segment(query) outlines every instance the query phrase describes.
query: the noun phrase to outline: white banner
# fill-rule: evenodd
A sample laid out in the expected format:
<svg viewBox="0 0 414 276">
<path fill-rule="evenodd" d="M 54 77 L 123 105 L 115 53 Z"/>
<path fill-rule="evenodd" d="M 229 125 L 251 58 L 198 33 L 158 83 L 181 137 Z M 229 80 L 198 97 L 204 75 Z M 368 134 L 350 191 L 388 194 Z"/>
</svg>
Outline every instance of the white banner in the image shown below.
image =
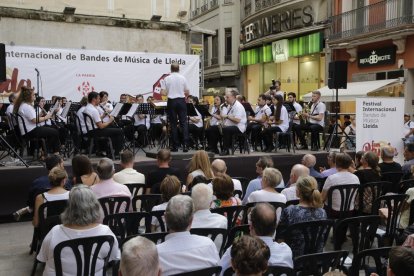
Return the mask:
<svg viewBox="0 0 414 276">
<path fill-rule="evenodd" d="M 403 163 L 404 158 L 403 156 L 404 144 L 402 140 L 403 134 L 404 98 L 356 98 L 356 122 L 357 128 L 356 143 L 357 151 L 374 151 L 380 158 L 380 150 L 382 146 L 389 145 L 395 148 L 397 153 L 395 160 L 401 164 Z"/>
<path fill-rule="evenodd" d="M 153 53 L 125 52 L 90 50 L 68 49 L 59 49 L 13 46 L 6 46 L 6 58 L 7 80 L 0 84 L 0 92 L 17 92 L 23 84 L 37 89 L 37 70 L 39 74 L 39 89 L 42 96 L 49 100 L 54 95 L 65 97 L 73 101 L 79 101 L 82 96 L 92 91 L 108 91 L 110 100 L 117 102 L 122 93 L 133 95 L 143 94 L 145 98 L 154 94 L 155 98 L 160 99 L 160 80 L 169 74 L 171 63 L 176 62 L 180 65 L 180 73 L 186 77 L 191 95 L 199 96 L 199 55 L 184 55 Z"/>
</svg>

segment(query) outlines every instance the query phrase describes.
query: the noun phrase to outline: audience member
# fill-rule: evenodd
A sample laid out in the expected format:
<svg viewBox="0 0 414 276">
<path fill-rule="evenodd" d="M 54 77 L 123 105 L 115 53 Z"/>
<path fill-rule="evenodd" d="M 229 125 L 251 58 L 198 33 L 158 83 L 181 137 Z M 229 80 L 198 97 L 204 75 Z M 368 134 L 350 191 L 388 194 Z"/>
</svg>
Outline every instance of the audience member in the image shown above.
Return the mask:
<svg viewBox="0 0 414 276">
<path fill-rule="evenodd" d="M 198 175 L 202 175 L 209 179 L 211 179 L 214 177 L 211 166 L 209 158 L 207 152 L 203 150 L 198 150 L 200 151 L 195 152 L 189 164 L 189 170 L 188 168 L 189 173 L 187 177 L 186 185 L 188 185 L 192 182 L 193 178 L 197 176 Z"/>
<path fill-rule="evenodd" d="M 342 153 L 336 154 L 336 167 L 338 172 L 328 177 L 326 180 L 322 190 L 322 199 L 325 204 L 327 200 L 328 190 L 332 187 L 338 185 L 360 184 L 358 177 L 354 173 L 349 172 L 349 168 L 352 164 L 352 159 L 348 154 Z M 339 191 L 334 191 L 332 197 L 333 197 L 332 204 L 332 209 L 339 212 L 341 203 L 341 197 Z M 354 210 L 354 203 L 355 199 L 352 199 L 350 206 L 350 211 Z M 331 214 L 329 215 L 335 216 L 335 214 Z"/>
<path fill-rule="evenodd" d="M 402 171 L 404 175 L 403 174 L 403 179 L 408 179 L 412 177 L 411 167 L 414 165 L 414 143 L 409 143 L 411 144 L 406 145 L 404 151 L 404 157 L 406 161 L 402 167 Z"/>
<path fill-rule="evenodd" d="M 221 159 L 215 159 L 211 164 L 213 173 L 215 178 L 216 177 L 221 176 L 227 173 L 227 167 L 225 161 Z M 242 186 L 240 180 L 232 178 L 233 183 L 234 187 L 234 190 L 237 190 L 242 191 Z"/>
<path fill-rule="evenodd" d="M 171 154 L 170 150 L 166 149 L 160 149 L 157 154 L 157 164 L 158 168 L 152 171 L 148 174 L 146 186 L 146 193 L 161 194 L 160 187 L 161 183 L 163 179 L 164 179 L 166 175 L 175 175 L 179 179 L 181 179 L 181 173 L 178 168 L 170 167 L 171 158 Z"/>
<path fill-rule="evenodd" d="M 120 276 L 160 276 L 161 272 L 156 245 L 151 241 L 143 237 L 138 236 L 129 240 L 124 244 L 121 257 L 120 270 Z"/>
<path fill-rule="evenodd" d="M 233 269 L 236 273 L 237 276 L 242 276 L 247 275 L 251 276 L 262 275 L 267 270 L 268 266 L 268 261 L 270 257 L 270 251 L 268 246 L 262 240 L 258 238 L 245 235 L 235 242 L 232 247 L 231 254 L 231 261 Z"/>
<path fill-rule="evenodd" d="M 309 169 L 305 166 L 301 164 L 297 164 L 293 166 L 291 170 L 289 183 L 291 183 L 289 187 L 282 190 L 281 194 L 285 195 L 287 201 L 294 200 L 298 199 L 296 189 L 296 183 L 299 177 L 302 177 L 309 176 Z"/>
<path fill-rule="evenodd" d="M 408 227 L 411 214 L 410 205 L 411 207 L 412 202 L 414 199 L 414 187 L 412 187 L 407 190 L 405 194 L 409 196 L 408 197 L 404 203 L 402 207 L 400 221 L 400 228 L 404 229 Z M 387 211 L 386 216 L 388 216 L 388 212 Z M 382 209 L 381 207 L 380 211 L 381 213 L 381 209 Z"/>
<path fill-rule="evenodd" d="M 167 175 L 162 182 L 161 185 L 160 190 L 161 188 L 161 194 L 163 203 L 159 205 L 154 206 L 151 211 L 155 211 L 166 210 L 167 205 L 169 200 L 174 196 L 179 194 L 181 190 L 181 184 L 177 177 L 173 176 Z M 160 232 L 161 228 L 157 218 L 156 217 L 152 217 L 152 232 Z M 164 220 L 164 224 L 165 226 L 165 222 Z"/>
<path fill-rule="evenodd" d="M 186 188 L 187 191 L 191 192 L 195 185 L 202 183 L 205 184 L 210 184 L 211 182 L 211 180 L 206 178 L 206 177 L 202 175 L 199 175 L 195 177 L 194 176 L 193 180 Z M 210 187 L 211 189 L 213 188 L 211 187 Z"/>
<path fill-rule="evenodd" d="M 128 187 L 122 184 L 118 183 L 113 180 L 113 176 L 115 171 L 114 164 L 112 160 L 108 158 L 102 158 L 97 165 L 97 173 L 101 181 L 91 187 L 91 189 L 95 194 L 98 198 L 124 196 L 131 197 L 131 193 L 128 188 Z"/>
<path fill-rule="evenodd" d="M 60 243 L 67 240 L 106 235 L 111 235 L 114 239 L 114 243 L 111 252 L 109 252 L 109 246 L 107 243 L 102 246 L 100 250 L 99 256 L 105 256 L 110 253 L 109 261 L 120 259 L 120 254 L 117 239 L 108 226 L 99 223 L 103 217 L 103 212 L 101 206 L 96 197 L 89 187 L 81 184 L 73 187 L 70 193 L 68 205 L 66 209 L 61 215 L 62 225 L 57 225 L 51 229 L 44 239 L 39 253 L 36 260 L 46 263 L 45 269 L 43 275 L 51 276 L 56 275 L 54 263 L 54 248 Z M 68 250 L 66 253 L 62 255 L 63 275 L 76 275 L 77 263 L 74 256 Z M 103 275 L 104 263 L 102 258 L 98 258 L 96 264 L 95 271 L 95 275 Z M 83 250 L 80 247 L 81 255 Z"/>
<path fill-rule="evenodd" d="M 40 194 L 36 196 L 33 219 L 32 224 L 36 227 L 38 226 L 39 216 L 38 212 L 39 208 L 43 203 L 52 201 L 61 200 L 67 200 L 69 196 L 69 192 L 64 187 L 66 181 L 68 177 L 66 171 L 62 168 L 58 167 L 54 167 L 49 173 L 48 177 L 51 184 L 51 189 L 46 192 Z"/>
<path fill-rule="evenodd" d="M 322 177 L 327 177 L 337 172 L 335 162 L 336 152 L 329 152 L 327 156 L 327 160 L 329 168 L 330 169 L 325 169 L 324 167 L 320 167 L 322 168 L 320 169 Z"/>
<path fill-rule="evenodd" d="M 397 246 L 390 249 L 389 256 L 387 274 L 387 276 L 399 276 L 414 275 L 414 249 L 401 246 Z M 375 273 L 371 273 L 371 276 L 379 276 Z"/>
<path fill-rule="evenodd" d="M 297 223 L 325 219 L 327 218 L 326 211 L 322 208 L 323 204 L 320 192 L 319 193 L 316 179 L 310 176 L 305 176 L 298 179 L 296 183 L 296 192 L 299 199 L 299 205 L 290 205 L 283 210 L 280 221 L 280 225 L 288 226 Z M 295 257 L 303 255 L 305 242 L 303 235 L 297 234 L 292 240 L 291 248 Z M 322 252 L 324 244 L 320 244 L 319 247 L 318 252 Z M 293 233 L 289 233 L 290 236 Z"/>
<path fill-rule="evenodd" d="M 281 182 L 282 176 L 280 171 L 274 168 L 267 168 L 263 170 L 262 185 L 262 190 L 252 192 L 248 198 L 247 202 L 277 202 L 286 203 L 286 197 L 282 194 L 276 191 L 276 186 Z"/>
<path fill-rule="evenodd" d="M 402 172 L 402 166 L 398 163 L 394 161 L 395 153 L 395 148 L 387 145 L 381 148 L 381 157 L 382 161 L 379 165 L 381 172 L 381 173 L 394 172 Z"/>
<path fill-rule="evenodd" d="M 121 166 L 123 169 L 117 173 L 115 173 L 113 177 L 114 181 L 115 181 L 121 184 L 136 183 L 141 183 L 145 184 L 145 178 L 144 174 L 138 172 L 133 168 L 134 162 L 134 155 L 131 151 L 127 150 L 126 150 L 122 152 L 120 156 L 121 160 Z"/>
<path fill-rule="evenodd" d="M 93 171 L 92 164 L 90 160 L 87 156 L 83 155 L 78 155 L 73 157 L 72 161 L 72 165 L 73 183 L 76 184 L 84 184 L 88 186 L 94 185 L 95 184 L 99 182 L 99 178 L 97 174 Z"/>
<path fill-rule="evenodd" d="M 361 159 L 363 155 L 366 152 L 362 151 L 358 151 L 357 153 L 356 151 L 354 163 L 355 170 L 359 170 L 362 169 Z"/>
<path fill-rule="evenodd" d="M 280 266 L 293 268 L 292 252 L 289 246 L 285 243 L 278 243 L 273 240 L 273 236 L 276 230 L 277 223 L 276 222 L 276 211 L 274 207 L 268 203 L 259 203 L 254 207 L 252 209 L 249 221 L 250 235 L 261 239 L 270 249 L 270 257 L 268 264 L 272 266 Z M 222 267 L 221 276 L 227 268 L 231 266 L 230 258 L 232 247 L 229 247 L 223 255 L 219 263 Z"/>
<path fill-rule="evenodd" d="M 314 167 L 316 164 L 316 158 L 314 155 L 310 154 L 307 154 L 303 156 L 302 160 L 302 164 L 308 168 L 310 172 L 309 175 L 314 177 L 317 178 L 323 178 L 325 177 L 314 168 Z"/>
<path fill-rule="evenodd" d="M 273 161 L 271 157 L 263 156 L 261 157 L 260 157 L 256 164 L 256 172 L 259 176 L 257 178 L 250 181 L 246 190 L 246 192 L 243 199 L 243 204 L 246 204 L 249 196 L 252 192 L 256 191 L 261 189 L 261 181 L 264 168 L 273 167 Z"/>
<path fill-rule="evenodd" d="M 192 199 L 188 196 L 184 195 L 177 195 L 170 199 L 166 209 L 165 216 L 166 222 L 170 233 L 165 238 L 165 242 L 157 245 L 162 275 L 170 275 L 197 270 L 218 265 L 219 257 L 215 244 L 210 238 L 196 235 L 191 235 L 189 231 L 193 219 L 194 207 Z"/>
<path fill-rule="evenodd" d="M 216 198 L 217 199 L 213 200 L 210 207 L 212 208 L 216 208 L 232 206 L 237 206 L 242 204 L 240 199 L 236 197 L 233 196 L 234 188 L 234 186 L 231 178 L 227 175 L 223 175 L 213 179 L 212 183 L 213 185 L 213 191 Z"/>
</svg>

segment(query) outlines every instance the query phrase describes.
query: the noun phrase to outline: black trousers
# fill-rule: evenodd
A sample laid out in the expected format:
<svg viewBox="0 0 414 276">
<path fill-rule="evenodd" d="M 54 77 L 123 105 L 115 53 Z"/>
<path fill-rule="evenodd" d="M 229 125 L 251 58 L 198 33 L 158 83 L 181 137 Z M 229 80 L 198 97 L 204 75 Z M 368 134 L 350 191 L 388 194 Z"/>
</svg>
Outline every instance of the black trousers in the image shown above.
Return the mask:
<svg viewBox="0 0 414 276">
<path fill-rule="evenodd" d="M 46 144 L 48 152 L 50 152 L 54 153 L 59 152 L 60 149 L 59 134 L 58 130 L 48 127 L 42 126 L 40 126 L 35 128 L 24 136 L 30 139 L 37 138 L 45 138 L 46 140 Z"/>
<path fill-rule="evenodd" d="M 242 133 L 237 126 L 225 126 L 227 127 L 223 127 L 223 146 L 225 150 L 230 150 L 232 139 L 233 135 Z"/>
<path fill-rule="evenodd" d="M 150 131 L 151 137 L 153 140 L 160 140 L 160 139 L 162 132 L 163 125 L 159 123 L 151 123 L 150 127 Z"/>
<path fill-rule="evenodd" d="M 297 134 L 300 140 L 301 144 L 306 146 L 307 145 L 306 141 L 304 137 L 304 131 L 310 131 L 311 133 L 311 147 L 314 148 L 318 147 L 319 143 L 318 144 L 319 134 L 322 130 L 323 132 L 323 128 L 321 125 L 317 124 L 313 124 L 309 122 L 302 126 L 300 126 L 300 131 L 297 132 Z"/>
<path fill-rule="evenodd" d="M 248 123 L 246 131 L 248 134 L 251 133 L 251 140 L 254 146 L 256 147 L 259 145 L 261 145 L 262 133 L 262 125 L 257 123 Z"/>
<path fill-rule="evenodd" d="M 221 133 L 220 135 L 219 129 L 217 125 L 213 125 L 206 129 L 205 133 L 208 144 L 209 149 L 216 152 L 218 151 L 217 142 L 218 144 L 220 137 L 221 139 Z"/>
<path fill-rule="evenodd" d="M 274 148 L 273 143 L 273 134 L 277 132 L 282 132 L 282 131 L 279 127 L 275 126 L 273 126 L 271 127 L 265 128 L 264 132 L 263 130 L 263 138 L 265 145 L 266 149 L 272 149 Z"/>
<path fill-rule="evenodd" d="M 111 139 L 115 154 L 119 154 L 119 153 L 123 147 L 124 143 L 124 140 L 122 131 L 120 128 L 110 127 L 106 127 L 108 128 L 98 129 L 92 130 L 91 133 L 93 136 L 100 137 L 108 137 Z"/>
<path fill-rule="evenodd" d="M 146 139 L 147 128 L 146 126 L 141 124 L 141 125 L 134 126 L 134 130 L 137 131 L 138 134 L 137 141 L 139 145 L 140 146 L 145 147 L 148 142 Z"/>
<path fill-rule="evenodd" d="M 192 136 L 194 140 L 195 145 L 199 144 L 198 143 L 198 141 L 202 142 L 203 138 L 203 128 L 201 127 L 197 127 L 197 126 L 193 124 L 189 124 L 189 132 Z"/>
<path fill-rule="evenodd" d="M 172 148 L 176 148 L 180 146 L 180 144 L 187 145 L 189 137 L 188 131 L 187 114 L 187 110 L 186 103 L 184 98 L 178 98 L 174 99 L 168 99 L 167 106 L 168 110 L 168 114 L 171 128 L 172 138 Z M 183 140 L 181 144 L 178 132 L 177 121 L 177 115 L 183 135 Z"/>
</svg>

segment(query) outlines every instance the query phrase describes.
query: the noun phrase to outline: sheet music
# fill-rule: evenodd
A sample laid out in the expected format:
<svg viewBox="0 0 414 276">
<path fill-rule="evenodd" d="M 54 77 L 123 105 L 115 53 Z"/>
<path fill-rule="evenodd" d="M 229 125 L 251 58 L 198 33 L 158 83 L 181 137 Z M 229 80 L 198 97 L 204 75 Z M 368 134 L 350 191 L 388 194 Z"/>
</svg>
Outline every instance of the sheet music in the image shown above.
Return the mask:
<svg viewBox="0 0 414 276">
<path fill-rule="evenodd" d="M 70 109 L 70 107 L 72 104 L 72 102 L 70 101 L 68 101 L 63 109 L 63 110 L 60 116 L 64 118 L 66 118 Z"/>
<path fill-rule="evenodd" d="M 54 106 L 50 108 L 49 112 L 53 112 L 59 108 L 59 101 L 56 101 L 54 105 L 52 105 Z"/>
<path fill-rule="evenodd" d="M 4 96 L 0 95 L 0 103 L 7 104 L 11 103 L 10 102 L 8 96 Z"/>
<path fill-rule="evenodd" d="M 110 115 L 114 117 L 117 117 L 124 104 L 122 103 L 117 103 L 112 111 L 111 111 Z"/>
<path fill-rule="evenodd" d="M 128 117 L 133 117 L 136 112 L 137 109 L 139 105 L 138 103 L 133 103 L 131 107 L 126 115 Z"/>
<path fill-rule="evenodd" d="M 167 101 L 155 101 L 152 103 L 156 109 L 157 108 L 167 107 Z"/>
</svg>

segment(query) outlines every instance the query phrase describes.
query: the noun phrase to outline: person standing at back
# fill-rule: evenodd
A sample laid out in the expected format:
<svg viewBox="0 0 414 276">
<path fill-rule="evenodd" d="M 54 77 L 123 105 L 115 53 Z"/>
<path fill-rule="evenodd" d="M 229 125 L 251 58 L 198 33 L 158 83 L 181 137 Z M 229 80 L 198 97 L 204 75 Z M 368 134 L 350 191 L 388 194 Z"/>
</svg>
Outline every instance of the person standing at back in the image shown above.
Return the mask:
<svg viewBox="0 0 414 276">
<path fill-rule="evenodd" d="M 177 124 L 177 115 L 179 120 L 180 126 L 183 133 L 183 139 L 182 143 L 183 147 L 183 152 L 188 152 L 187 145 L 189 137 L 188 133 L 187 114 L 187 109 L 185 99 L 185 97 L 189 95 L 189 89 L 185 77 L 179 74 L 179 65 L 174 62 L 171 66 L 171 74 L 164 79 L 161 83 L 161 95 L 168 95 L 168 101 L 167 105 L 168 109 L 168 114 L 171 128 L 172 138 L 173 145 L 172 143 L 171 151 L 176 152 L 180 144 L 178 133 Z"/>
</svg>

